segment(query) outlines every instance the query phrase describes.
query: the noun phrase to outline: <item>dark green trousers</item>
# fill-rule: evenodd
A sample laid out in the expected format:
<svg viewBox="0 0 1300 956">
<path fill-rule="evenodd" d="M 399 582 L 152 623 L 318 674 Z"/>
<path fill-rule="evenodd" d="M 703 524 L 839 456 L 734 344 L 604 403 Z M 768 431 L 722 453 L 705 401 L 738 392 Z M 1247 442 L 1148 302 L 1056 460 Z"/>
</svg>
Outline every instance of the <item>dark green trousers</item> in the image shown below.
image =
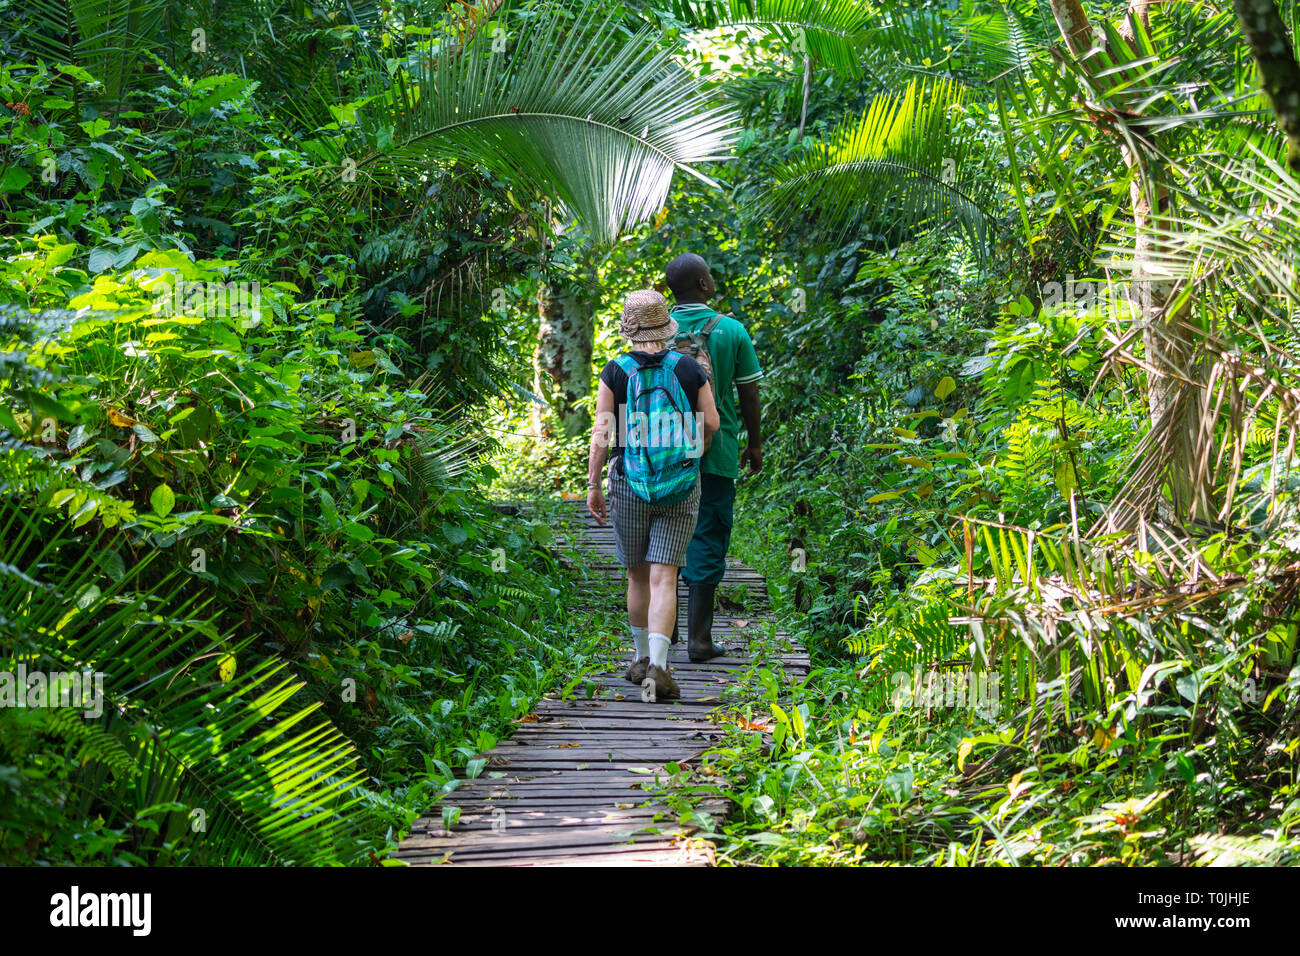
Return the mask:
<svg viewBox="0 0 1300 956">
<path fill-rule="evenodd" d="M 682 579 L 689 583 L 715 585 L 722 579 L 726 569 L 726 559 L 733 523 L 733 507 L 736 493 L 734 480 L 702 472 L 699 510 L 694 532 L 686 553 L 686 564 L 681 573 Z"/>
</svg>

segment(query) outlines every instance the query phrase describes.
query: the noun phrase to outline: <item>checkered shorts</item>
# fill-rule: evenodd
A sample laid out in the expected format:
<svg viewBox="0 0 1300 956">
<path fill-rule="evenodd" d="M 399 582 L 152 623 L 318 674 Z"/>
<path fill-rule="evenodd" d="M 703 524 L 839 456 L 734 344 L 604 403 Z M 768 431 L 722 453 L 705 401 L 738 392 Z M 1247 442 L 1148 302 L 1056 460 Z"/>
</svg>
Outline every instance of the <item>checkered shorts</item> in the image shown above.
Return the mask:
<svg viewBox="0 0 1300 956">
<path fill-rule="evenodd" d="M 609 468 L 609 501 L 610 521 L 614 528 L 617 560 L 625 568 L 637 567 L 647 562 L 669 565 L 680 568 L 684 565 L 686 552 L 694 532 L 700 498 L 700 485 L 698 480 L 690 496 L 682 501 L 666 505 L 654 505 L 637 496 L 628 485 L 622 471 L 620 458 Z"/>
</svg>

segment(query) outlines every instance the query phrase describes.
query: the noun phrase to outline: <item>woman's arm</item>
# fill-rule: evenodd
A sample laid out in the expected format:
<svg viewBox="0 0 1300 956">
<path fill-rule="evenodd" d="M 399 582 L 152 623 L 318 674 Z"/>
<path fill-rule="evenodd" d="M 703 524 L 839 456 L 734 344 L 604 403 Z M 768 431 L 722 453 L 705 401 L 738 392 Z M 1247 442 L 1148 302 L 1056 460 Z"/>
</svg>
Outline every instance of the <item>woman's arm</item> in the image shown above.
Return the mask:
<svg viewBox="0 0 1300 956">
<path fill-rule="evenodd" d="M 698 402 L 704 438 L 703 450 L 707 451 L 714 436 L 720 428 L 720 415 L 716 404 L 711 387 L 707 382 L 699 388 L 698 397 Z"/>
<path fill-rule="evenodd" d="M 605 501 L 601 485 L 601 474 L 613 436 L 615 425 L 614 407 L 615 403 L 613 392 L 603 380 L 599 382 L 588 465 L 588 485 L 587 504 L 590 514 L 603 526 L 606 521 Z"/>
</svg>

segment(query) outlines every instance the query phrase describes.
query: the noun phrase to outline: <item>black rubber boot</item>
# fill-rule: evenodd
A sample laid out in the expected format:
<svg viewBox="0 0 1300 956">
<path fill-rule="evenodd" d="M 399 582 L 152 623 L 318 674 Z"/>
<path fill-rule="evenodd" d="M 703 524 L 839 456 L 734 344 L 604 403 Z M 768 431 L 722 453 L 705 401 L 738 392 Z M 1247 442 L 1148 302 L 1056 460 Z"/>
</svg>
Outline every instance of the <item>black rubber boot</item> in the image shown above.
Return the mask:
<svg viewBox="0 0 1300 956">
<path fill-rule="evenodd" d="M 712 585 L 689 583 L 688 588 L 688 611 L 687 622 L 688 632 L 687 649 L 689 660 L 694 663 L 701 663 L 726 654 L 726 649 L 712 643 L 711 631 L 713 620 L 716 585 Z"/>
</svg>

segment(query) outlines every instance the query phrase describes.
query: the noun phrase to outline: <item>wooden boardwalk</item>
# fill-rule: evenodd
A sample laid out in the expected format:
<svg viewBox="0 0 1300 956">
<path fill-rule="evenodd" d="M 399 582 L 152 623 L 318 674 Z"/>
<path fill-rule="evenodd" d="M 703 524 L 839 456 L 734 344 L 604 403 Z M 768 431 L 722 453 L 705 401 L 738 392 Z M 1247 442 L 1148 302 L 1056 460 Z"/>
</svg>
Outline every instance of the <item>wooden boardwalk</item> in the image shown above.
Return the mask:
<svg viewBox="0 0 1300 956">
<path fill-rule="evenodd" d="M 631 650 L 629 637 L 617 669 L 595 678 L 595 696 L 544 699 L 516 730 L 483 758 L 488 761 L 480 777 L 467 780 L 417 822 L 394 856 L 409 863 L 491 866 L 550 865 L 710 865 L 711 849 L 690 844 L 689 830 L 646 792 L 666 776 L 664 764 L 691 762 L 724 735 L 717 722 L 724 690 L 743 674 L 747 647 L 769 617 L 766 584 L 754 570 L 731 563 L 718 593 L 744 586 L 743 610 L 727 611 L 725 602 L 716 612 L 713 639 L 733 653 L 702 665 L 688 662 L 684 641 L 671 649 L 670 664 L 682 693 L 681 701 L 642 703 L 639 689 L 621 677 Z M 586 514 L 584 502 L 568 503 L 558 535 L 570 546 L 581 549 L 585 566 L 594 572 L 621 579 L 622 572 L 615 560 L 612 528 L 599 526 Z M 806 651 L 779 633 L 768 654 L 790 677 L 806 675 L 809 665 Z M 459 823 L 449 832 L 443 827 L 442 807 L 448 803 L 461 808 Z M 718 799 L 697 808 L 719 820 L 729 811 L 726 802 Z M 680 626 L 685 634 L 685 587 L 679 592 Z"/>
</svg>

